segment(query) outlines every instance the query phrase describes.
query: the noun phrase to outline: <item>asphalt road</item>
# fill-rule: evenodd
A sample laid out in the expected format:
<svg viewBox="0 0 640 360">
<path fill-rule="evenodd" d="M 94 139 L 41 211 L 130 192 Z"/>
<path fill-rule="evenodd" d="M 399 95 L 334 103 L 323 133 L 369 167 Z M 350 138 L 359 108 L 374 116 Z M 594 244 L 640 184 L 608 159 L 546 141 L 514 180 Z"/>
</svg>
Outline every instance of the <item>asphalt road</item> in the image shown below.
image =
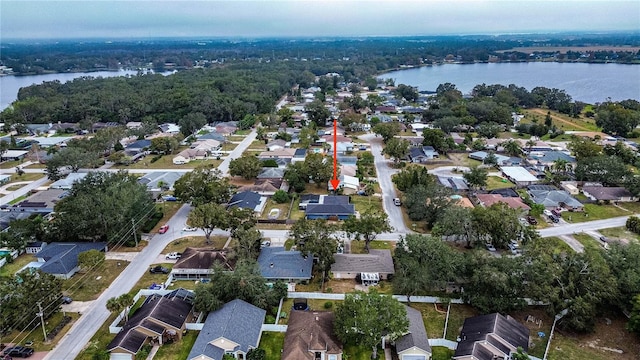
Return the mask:
<svg viewBox="0 0 640 360">
<path fill-rule="evenodd" d="M 0 198 L 0 205 L 7 204 L 17 198 L 26 194 L 30 191 L 44 185 L 48 180 L 48 179 L 44 174 L 42 178 L 32 182 L 29 184 L 20 188 L 20 189 L 14 191 L 10 194 L 4 196 Z"/>
<path fill-rule="evenodd" d="M 252 130 L 243 140 L 223 161 L 218 167 L 218 168 L 222 173 L 223 176 L 228 176 L 229 164 L 231 160 L 241 157 L 242 154 L 250 145 L 256 138 L 257 135 L 256 128 L 253 128 Z"/>
<path fill-rule="evenodd" d="M 594 231 L 607 228 L 620 227 L 625 225 L 628 216 L 621 216 L 623 217 L 618 217 L 601 220 L 589 221 L 588 222 L 567 224 L 542 229 L 538 231 L 541 237 L 549 237 L 575 234 L 588 231 Z"/>
<path fill-rule="evenodd" d="M 383 208 L 388 216 L 390 225 L 394 230 L 394 232 L 403 233 L 407 233 L 411 232 L 406 226 L 403 219 L 401 208 L 394 205 L 393 200 L 397 195 L 391 178 L 398 170 L 391 168 L 389 160 L 385 159 L 381 153 L 382 149 L 382 139 L 372 134 L 368 134 L 360 137 L 370 143 L 373 155 L 379 183 L 382 192 Z"/>
</svg>

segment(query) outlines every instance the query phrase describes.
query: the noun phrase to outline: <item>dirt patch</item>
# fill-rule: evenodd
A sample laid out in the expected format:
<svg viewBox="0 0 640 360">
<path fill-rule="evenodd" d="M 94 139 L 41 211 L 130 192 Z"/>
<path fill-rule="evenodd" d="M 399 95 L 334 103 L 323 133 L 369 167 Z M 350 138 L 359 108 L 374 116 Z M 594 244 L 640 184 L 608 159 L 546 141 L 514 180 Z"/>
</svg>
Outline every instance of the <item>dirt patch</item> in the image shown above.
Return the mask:
<svg viewBox="0 0 640 360">
<path fill-rule="evenodd" d="M 354 291 L 357 284 L 355 279 L 344 279 L 342 280 L 332 279 L 325 283 L 325 290 L 331 288 L 331 293 L 350 293 Z"/>
</svg>

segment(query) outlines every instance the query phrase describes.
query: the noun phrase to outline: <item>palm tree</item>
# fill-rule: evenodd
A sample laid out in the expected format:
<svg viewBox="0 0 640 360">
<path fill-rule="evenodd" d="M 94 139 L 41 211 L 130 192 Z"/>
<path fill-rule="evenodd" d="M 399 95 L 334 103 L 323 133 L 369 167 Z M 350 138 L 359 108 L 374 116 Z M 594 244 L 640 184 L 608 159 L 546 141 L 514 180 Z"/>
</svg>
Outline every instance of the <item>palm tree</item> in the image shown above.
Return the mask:
<svg viewBox="0 0 640 360">
<path fill-rule="evenodd" d="M 119 297 L 113 297 L 109 299 L 108 298 L 106 305 L 107 310 L 108 310 L 113 313 L 119 313 L 123 308 L 119 300 Z"/>
<path fill-rule="evenodd" d="M 125 293 L 123 294 L 117 298 L 120 306 L 125 310 L 125 321 L 128 321 L 129 310 L 133 302 L 133 297 L 130 293 Z"/>
<path fill-rule="evenodd" d="M 519 143 L 511 139 L 502 144 L 502 146 L 507 154 L 511 156 L 518 157 L 522 155 L 522 149 Z"/>
<path fill-rule="evenodd" d="M 532 139 L 531 139 L 526 142 L 526 145 L 528 149 L 528 152 L 530 155 L 532 148 L 536 145 L 536 141 Z"/>
</svg>

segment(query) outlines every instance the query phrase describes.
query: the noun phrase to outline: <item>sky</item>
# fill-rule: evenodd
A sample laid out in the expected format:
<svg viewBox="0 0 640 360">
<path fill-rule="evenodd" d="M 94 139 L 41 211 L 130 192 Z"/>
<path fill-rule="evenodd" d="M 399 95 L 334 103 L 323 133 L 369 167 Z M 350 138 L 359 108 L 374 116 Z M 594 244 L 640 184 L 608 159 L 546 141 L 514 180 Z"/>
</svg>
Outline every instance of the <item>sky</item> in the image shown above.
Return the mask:
<svg viewBox="0 0 640 360">
<path fill-rule="evenodd" d="M 285 37 L 381 36 L 472 34 L 538 33 L 576 31 L 596 32 L 640 30 L 640 0 L 623 1 L 547 0 L 529 1 L 507 0 L 464 0 L 382 1 L 280 0 L 154 1 L 148 0 L 126 1 L 111 0 L 75 1 L 60 1 L 0 0 L 0 39 L 125 38 L 183 37 Z"/>
</svg>

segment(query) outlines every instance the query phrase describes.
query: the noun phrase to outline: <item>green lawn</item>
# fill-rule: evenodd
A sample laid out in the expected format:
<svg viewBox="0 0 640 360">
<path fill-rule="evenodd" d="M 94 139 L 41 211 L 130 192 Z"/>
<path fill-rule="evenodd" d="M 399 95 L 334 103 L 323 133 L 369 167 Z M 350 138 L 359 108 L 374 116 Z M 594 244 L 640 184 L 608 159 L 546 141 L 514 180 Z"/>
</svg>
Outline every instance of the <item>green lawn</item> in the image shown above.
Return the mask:
<svg viewBox="0 0 640 360">
<path fill-rule="evenodd" d="M 279 204 L 275 202 L 272 198 L 268 198 L 267 202 L 263 212 L 260 217 L 260 219 L 269 219 L 269 214 L 272 209 L 279 209 L 279 216 L 275 219 L 283 220 L 287 220 L 290 206 L 290 202 Z"/>
<path fill-rule="evenodd" d="M 305 216 L 305 211 L 299 209 L 299 205 L 300 199 L 296 198 L 293 203 L 291 210 L 290 216 L 289 218 L 293 220 L 299 220 L 304 218 Z"/>
<path fill-rule="evenodd" d="M 62 288 L 63 292 L 74 300 L 79 301 L 87 301 L 97 299 L 102 292 L 115 280 L 129 263 L 128 261 L 118 260 L 105 260 L 104 264 L 93 269 L 87 272 L 82 271 L 77 273 L 71 278 L 62 282 Z"/>
<path fill-rule="evenodd" d="M 629 215 L 630 213 L 613 205 L 584 204 L 584 212 L 562 212 L 562 218 L 568 222 L 572 223 L 576 223 L 597 220 Z"/>
<path fill-rule="evenodd" d="M 182 338 L 181 340 L 170 344 L 161 345 L 158 351 L 154 357 L 155 360 L 186 360 L 194 344 L 199 333 L 199 331 L 188 331 Z"/>
<path fill-rule="evenodd" d="M 392 250 L 392 254 L 395 247 L 395 243 L 390 242 L 386 241 L 372 241 L 369 245 L 369 249 L 385 249 Z M 351 253 L 358 254 L 364 254 L 366 253 L 364 249 L 365 245 L 364 241 L 360 240 L 361 241 L 351 241 Z"/>
<path fill-rule="evenodd" d="M 239 144 L 228 142 L 226 143 L 224 143 L 221 148 L 221 151 L 231 151 L 235 149 L 238 145 Z"/>
<path fill-rule="evenodd" d="M 206 244 L 206 240 L 204 236 L 189 236 L 187 237 L 181 238 L 173 241 L 168 245 L 165 248 L 162 253 L 164 254 L 172 252 L 183 252 L 187 247 L 202 248 L 206 247 L 218 249 L 222 249 L 228 239 L 226 236 L 211 236 L 211 244 Z"/>
<path fill-rule="evenodd" d="M 446 317 L 446 304 L 440 305 L 438 306 L 438 310 L 436 310 L 435 304 L 419 303 L 411 303 L 411 307 L 416 309 L 420 311 L 422 315 L 425 326 L 426 331 L 429 338 L 439 338 L 443 336 Z"/>
<path fill-rule="evenodd" d="M 589 235 L 585 234 L 576 234 L 572 236 L 581 243 L 584 247 L 586 252 L 593 251 L 600 251 L 604 248 L 598 243 L 600 242 Z"/>
<path fill-rule="evenodd" d="M 343 346 L 343 353 L 346 359 L 347 355 L 349 360 L 371 360 L 372 353 L 371 349 L 361 346 L 351 345 L 352 344 Z M 385 356 L 383 351 L 379 345 L 378 348 L 378 360 L 385 360 Z"/>
<path fill-rule="evenodd" d="M 621 202 L 620 201 L 619 206 L 631 212 L 636 214 L 640 213 L 640 202 Z"/>
<path fill-rule="evenodd" d="M 35 181 L 40 179 L 44 177 L 44 174 L 40 173 L 25 173 L 21 175 L 16 174 L 12 174 L 9 183 L 27 181 Z"/>
<path fill-rule="evenodd" d="M 475 316 L 479 314 L 474 308 L 468 305 L 459 305 L 451 305 L 451 308 L 449 316 L 449 320 L 447 328 L 446 339 L 450 340 L 455 341 L 459 335 L 462 328 L 463 323 L 466 318 Z"/>
<path fill-rule="evenodd" d="M 547 238 L 541 238 L 537 239 L 534 243 L 525 245 L 525 247 L 541 247 L 545 249 L 549 248 L 553 249 L 553 253 L 559 254 L 560 253 L 568 253 L 573 252 L 572 248 L 566 243 L 561 239 L 557 237 L 545 237 Z"/>
<path fill-rule="evenodd" d="M 277 332 L 263 332 L 260 341 L 259 348 L 265 349 L 266 355 L 266 360 L 280 360 L 284 342 L 285 333 Z"/>
<path fill-rule="evenodd" d="M 30 332 L 20 332 L 16 330 L 4 335 L 3 336 L 3 342 L 16 342 L 24 346 L 24 343 L 28 341 L 33 341 L 33 345 L 30 346 L 36 351 L 47 351 L 52 350 L 59 340 L 63 337 L 80 315 L 76 313 L 66 313 L 66 315 L 72 318 L 71 322 L 65 325 L 62 330 L 58 333 L 52 341 L 44 343 L 42 330 L 39 322 L 36 323 Z M 64 315 L 63 312 L 57 312 L 45 320 L 45 328 L 48 335 L 62 320 Z"/>
<path fill-rule="evenodd" d="M 351 203 L 355 204 L 355 209 L 362 214 L 368 210 L 373 210 L 383 212 L 382 197 L 374 196 L 369 196 L 351 195 Z"/>
<path fill-rule="evenodd" d="M 144 274 L 133 287 L 129 293 L 133 295 L 137 294 L 139 290 L 144 289 L 148 289 L 153 283 L 160 284 L 165 283 L 168 278 L 168 274 L 152 274 L 147 270 Z M 153 266 L 159 265 L 166 268 L 171 271 L 173 264 L 171 263 L 162 263 L 158 264 L 153 264 Z"/>
<path fill-rule="evenodd" d="M 23 195 L 23 196 L 18 197 L 12 200 L 7 204 L 12 205 L 19 203 L 27 198 L 27 195 Z"/>
<path fill-rule="evenodd" d="M 506 188 L 510 188 L 515 187 L 515 184 L 506 179 L 494 176 L 488 176 L 487 179 L 487 184 L 486 189 L 488 190 L 492 190 Z"/>
<path fill-rule="evenodd" d="M 29 263 L 37 261 L 37 259 L 31 254 L 26 254 L 26 253 L 19 256 L 10 263 L 5 264 L 4 266 L 0 268 L 0 277 L 12 277 L 16 272 Z"/>
<path fill-rule="evenodd" d="M 624 227 L 617 227 L 615 228 L 602 229 L 598 230 L 601 234 L 609 238 L 621 239 L 625 239 L 633 241 L 637 241 L 640 240 L 640 236 L 629 231 Z"/>
<path fill-rule="evenodd" d="M 438 346 L 434 346 L 433 348 L 432 346 L 432 360 L 450 360 L 453 356 L 455 352 L 454 350 L 451 350 L 445 347 Z"/>
<path fill-rule="evenodd" d="M 236 135 L 232 135 L 227 137 L 227 141 L 234 142 L 240 142 L 244 140 L 245 136 Z"/>
<path fill-rule="evenodd" d="M 251 133 L 252 130 L 250 129 L 245 129 L 243 130 L 238 130 L 233 134 L 238 135 L 242 135 L 243 137 Z"/>
</svg>

